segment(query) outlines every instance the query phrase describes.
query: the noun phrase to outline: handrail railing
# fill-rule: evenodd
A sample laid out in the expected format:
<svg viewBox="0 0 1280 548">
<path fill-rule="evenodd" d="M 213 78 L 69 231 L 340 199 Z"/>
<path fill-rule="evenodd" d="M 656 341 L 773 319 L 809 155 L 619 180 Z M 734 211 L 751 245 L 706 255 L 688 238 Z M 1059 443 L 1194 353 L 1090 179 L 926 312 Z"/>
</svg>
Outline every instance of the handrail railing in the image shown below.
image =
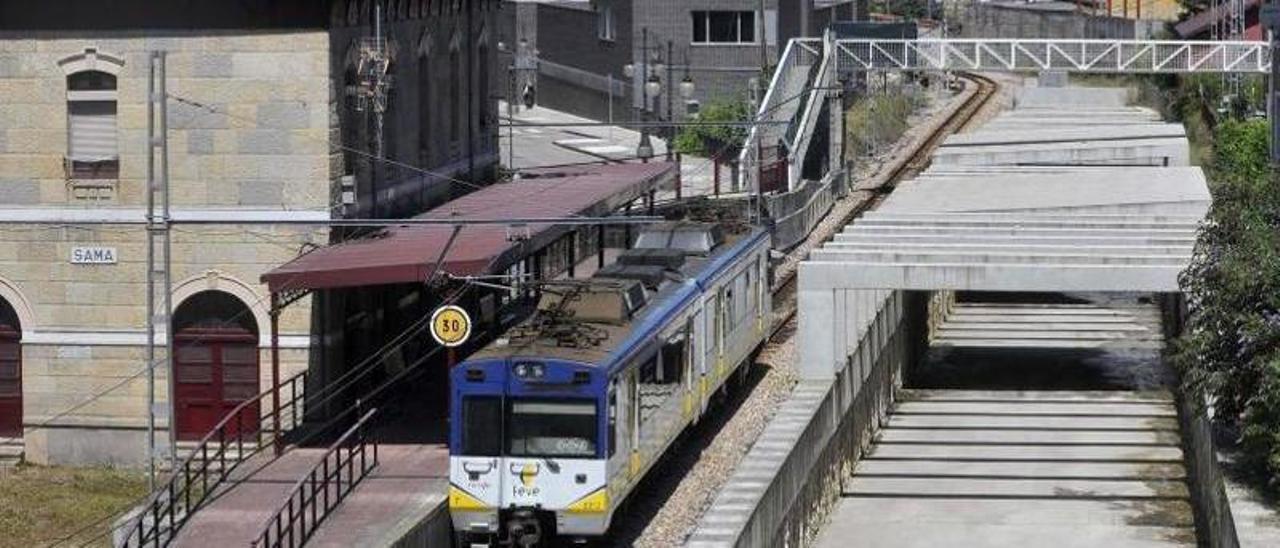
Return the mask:
<svg viewBox="0 0 1280 548">
<path fill-rule="evenodd" d="M 280 432 L 286 432 L 301 423 L 306 371 L 302 371 L 273 388 L 239 404 L 198 442 L 181 464 L 172 469 L 170 478 L 150 496 L 122 542 L 126 547 L 165 546 L 171 542 L 172 536 L 185 522 L 194 510 L 200 507 L 237 466 L 264 449 L 278 443 L 277 437 L 263 435 L 274 431 L 276 421 L 280 422 Z M 262 412 L 262 404 L 275 393 L 283 395 L 288 389 L 287 398 L 282 398 L 279 414 Z M 255 420 L 247 424 L 246 411 L 257 407 Z M 256 443 L 246 444 L 246 438 L 255 438 Z M 234 455 L 229 454 L 232 448 L 237 449 Z M 287 416 L 289 420 L 287 429 L 284 424 Z M 175 426 L 171 417 L 170 428 Z"/>
<path fill-rule="evenodd" d="M 317 464 L 294 485 L 285 504 L 263 524 L 262 531 L 252 544 L 256 548 L 298 547 L 304 545 L 316 529 L 370 471 L 378 465 L 378 443 L 365 439 L 364 428 L 376 412 L 376 408 L 367 412 L 336 441 L 332 444 Z"/>
<path fill-rule="evenodd" d="M 1084 73 L 1265 73 L 1269 70 L 1271 51 L 1267 41 L 1199 41 L 1100 39 L 1030 39 L 1008 38 L 922 39 L 839 39 L 836 43 L 842 66 L 854 70 L 973 71 L 1060 71 Z"/>
<path fill-rule="evenodd" d="M 814 64 L 806 80 L 814 84 L 802 109 L 797 111 L 797 117 L 788 128 L 787 138 L 788 150 L 787 189 L 793 190 L 800 185 L 801 172 L 807 152 L 818 123 L 818 119 L 828 98 L 833 96 L 837 64 L 839 57 L 834 50 L 834 36 L 829 30 L 823 40 L 823 59 Z"/>
<path fill-rule="evenodd" d="M 788 42 L 775 67 L 766 92 L 760 101 L 755 116 L 756 121 L 790 120 L 792 116 L 785 114 L 784 104 L 796 102 L 797 97 L 784 97 L 791 80 L 797 77 L 794 73 L 802 58 L 809 58 L 820 55 L 815 46 L 820 46 L 822 42 L 812 39 L 793 39 Z M 778 140 L 782 136 L 779 130 L 771 126 L 753 125 L 746 138 L 739 156 L 739 189 L 754 189 L 759 169 L 757 163 L 765 160 L 758 157 L 762 150 L 772 151 Z M 801 77 L 807 77 L 807 73 Z"/>
</svg>

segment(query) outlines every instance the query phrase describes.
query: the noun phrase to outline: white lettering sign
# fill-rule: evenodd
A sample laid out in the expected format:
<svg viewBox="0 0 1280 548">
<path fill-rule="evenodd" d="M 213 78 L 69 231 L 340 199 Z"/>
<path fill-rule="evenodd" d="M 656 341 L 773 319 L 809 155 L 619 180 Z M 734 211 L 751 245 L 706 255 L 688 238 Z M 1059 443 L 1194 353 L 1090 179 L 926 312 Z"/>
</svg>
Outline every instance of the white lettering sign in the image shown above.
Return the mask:
<svg viewBox="0 0 1280 548">
<path fill-rule="evenodd" d="M 71 252 L 70 262 L 73 264 L 117 264 L 117 250 L 113 247 L 74 247 Z"/>
</svg>

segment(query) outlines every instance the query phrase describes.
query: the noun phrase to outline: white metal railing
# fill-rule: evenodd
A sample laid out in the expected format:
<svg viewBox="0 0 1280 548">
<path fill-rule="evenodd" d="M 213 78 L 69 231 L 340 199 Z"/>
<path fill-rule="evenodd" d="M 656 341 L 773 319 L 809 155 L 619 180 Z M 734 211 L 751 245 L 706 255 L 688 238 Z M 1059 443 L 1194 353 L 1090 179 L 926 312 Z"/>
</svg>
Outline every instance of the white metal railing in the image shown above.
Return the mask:
<svg viewBox="0 0 1280 548">
<path fill-rule="evenodd" d="M 919 39 L 915 40 L 837 40 L 837 49 L 842 67 L 856 70 L 977 71 L 1053 71 L 1107 73 L 1265 73 L 1269 70 L 1270 54 L 1268 43 L 1259 41 L 1186 41 L 1075 39 Z"/>
<path fill-rule="evenodd" d="M 794 136 L 788 143 L 788 161 L 787 166 L 788 190 L 794 190 L 801 182 L 801 173 L 804 163 L 804 157 L 826 100 L 833 92 L 836 81 L 838 55 L 834 55 L 834 43 L 829 32 L 827 38 L 823 40 L 823 59 L 814 77 L 803 106 L 803 111 L 794 130 Z"/>
<path fill-rule="evenodd" d="M 803 102 L 802 98 L 809 76 L 809 66 L 820 61 L 823 56 L 821 39 L 792 39 L 788 43 L 776 66 L 768 88 L 759 105 L 756 116 L 758 122 L 792 121 Z M 757 188 L 761 161 L 776 162 L 776 159 L 760 158 L 760 151 L 764 149 L 767 156 L 776 149 L 776 144 L 787 133 L 787 126 L 780 124 L 757 124 L 752 127 L 739 154 L 739 188 L 747 190 Z"/>
</svg>

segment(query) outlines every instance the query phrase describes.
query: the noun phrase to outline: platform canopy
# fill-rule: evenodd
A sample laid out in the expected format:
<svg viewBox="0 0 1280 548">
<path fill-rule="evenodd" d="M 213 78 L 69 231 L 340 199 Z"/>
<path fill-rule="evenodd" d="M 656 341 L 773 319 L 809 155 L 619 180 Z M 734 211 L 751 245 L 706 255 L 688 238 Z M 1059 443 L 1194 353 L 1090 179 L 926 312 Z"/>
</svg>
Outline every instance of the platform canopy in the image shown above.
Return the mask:
<svg viewBox="0 0 1280 548">
<path fill-rule="evenodd" d="M 676 163 L 656 162 L 644 164 L 593 165 L 523 171 L 521 181 L 491 185 L 445 204 L 419 216 L 428 219 L 476 220 L 605 216 L 656 189 L 673 185 L 677 172 Z M 391 226 L 375 236 L 341 243 L 311 251 L 261 276 L 272 293 L 388 284 L 425 282 L 436 269 L 436 263 L 450 240 L 454 227 L 449 225 Z M 512 242 L 512 226 L 496 225 L 464 225 L 442 261 L 440 272 L 460 276 L 478 275 L 502 271 L 534 251 L 565 234 L 569 229 L 552 225 L 532 225 L 518 228 L 525 243 Z"/>
</svg>

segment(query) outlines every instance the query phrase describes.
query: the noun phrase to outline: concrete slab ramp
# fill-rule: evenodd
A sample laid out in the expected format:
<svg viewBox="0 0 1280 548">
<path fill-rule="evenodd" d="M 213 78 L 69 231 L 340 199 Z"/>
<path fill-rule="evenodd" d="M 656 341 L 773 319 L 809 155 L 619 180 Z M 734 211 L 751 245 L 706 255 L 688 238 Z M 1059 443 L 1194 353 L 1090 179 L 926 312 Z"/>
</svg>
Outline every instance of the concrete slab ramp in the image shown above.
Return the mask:
<svg viewBox="0 0 1280 548">
<path fill-rule="evenodd" d="M 1066 547 L 1121 546 L 1195 546 L 1196 538 L 1173 400 L 1167 392 L 1085 392 L 928 390 L 905 392 L 869 454 L 863 458 L 844 487 L 843 496 L 817 543 L 819 547 L 1008 546 Z"/>
<path fill-rule="evenodd" d="M 1049 107 L 1061 108 L 1066 105 L 1080 108 L 1123 107 L 1129 102 L 1130 89 L 1121 87 L 1109 88 L 1053 87 L 1027 87 L 1022 89 L 1015 100 L 1015 104 L 1019 109 L 1024 108 Z"/>
</svg>

